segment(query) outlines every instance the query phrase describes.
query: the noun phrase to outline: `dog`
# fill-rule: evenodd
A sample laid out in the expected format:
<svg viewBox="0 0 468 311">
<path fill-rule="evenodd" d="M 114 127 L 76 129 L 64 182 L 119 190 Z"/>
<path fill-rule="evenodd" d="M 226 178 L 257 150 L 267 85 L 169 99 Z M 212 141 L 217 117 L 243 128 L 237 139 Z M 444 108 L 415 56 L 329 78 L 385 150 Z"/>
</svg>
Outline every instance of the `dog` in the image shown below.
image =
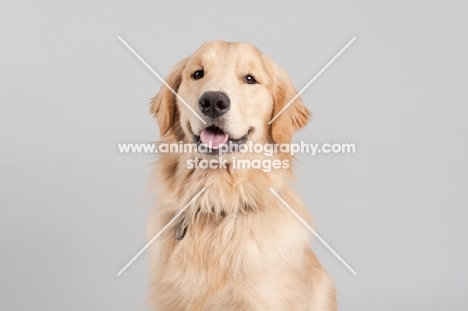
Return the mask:
<svg viewBox="0 0 468 311">
<path fill-rule="evenodd" d="M 311 115 L 299 96 L 269 125 L 269 122 L 298 94 L 287 74 L 251 43 L 216 41 L 204 44 L 190 56 L 177 63 L 156 96 L 151 100 L 150 111 L 159 124 L 160 144 L 191 144 L 208 148 L 184 153 L 162 153 L 150 178 L 152 188 L 156 193 L 156 207 L 151 210 L 148 220 L 147 233 L 149 238 L 155 237 L 176 215 L 180 214 L 149 248 L 150 260 L 150 277 L 148 303 L 154 311 L 232 311 L 236 310 L 295 311 L 326 311 L 337 310 L 336 296 L 333 281 L 310 248 L 310 232 L 283 204 L 268 188 L 272 188 L 307 223 L 312 225 L 312 219 L 290 185 L 294 178 L 291 164 L 267 172 L 261 169 L 233 168 L 236 160 L 278 160 L 283 164 L 294 159 L 289 153 L 276 153 L 270 157 L 250 151 L 240 153 L 239 148 L 249 143 L 262 144 L 291 144 L 294 132 L 306 125 Z M 186 165 L 195 158 L 202 160 L 223 159 L 225 167 L 203 168 Z M 215 154 L 223 148 L 223 153 Z"/>
</svg>

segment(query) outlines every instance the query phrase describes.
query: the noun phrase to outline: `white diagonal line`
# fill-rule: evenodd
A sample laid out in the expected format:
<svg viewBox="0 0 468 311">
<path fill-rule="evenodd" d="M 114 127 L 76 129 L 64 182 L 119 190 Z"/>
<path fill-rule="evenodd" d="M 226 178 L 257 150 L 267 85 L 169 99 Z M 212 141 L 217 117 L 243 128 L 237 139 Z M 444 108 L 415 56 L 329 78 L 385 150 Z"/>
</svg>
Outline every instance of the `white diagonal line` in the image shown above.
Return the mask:
<svg viewBox="0 0 468 311">
<path fill-rule="evenodd" d="M 287 203 L 271 188 L 268 189 L 288 208 L 305 226 L 323 243 L 340 261 L 355 275 L 357 275 L 357 273 L 339 256 L 322 238 L 304 221 Z"/>
<path fill-rule="evenodd" d="M 282 113 L 291 105 L 294 100 L 298 97 L 316 80 L 341 54 L 353 43 L 356 38 L 355 36 L 331 61 L 327 63 L 327 64 L 311 81 L 307 83 L 307 85 L 302 88 L 285 106 L 280 111 L 267 123 L 270 124 Z"/>
<path fill-rule="evenodd" d="M 119 276 L 138 258 L 155 240 L 173 223 L 187 208 L 188 208 L 190 204 L 196 200 L 205 190 L 207 188 L 202 188 L 202 190 L 193 197 L 171 220 L 158 234 L 150 240 L 142 250 L 134 256 L 134 258 L 116 275 Z"/>
<path fill-rule="evenodd" d="M 168 88 L 169 88 L 172 93 L 199 119 L 200 119 L 204 125 L 206 122 L 191 108 L 183 98 L 178 95 L 176 91 L 172 89 L 172 87 L 167 84 L 165 80 L 160 77 L 134 50 L 126 43 L 124 39 L 122 39 L 119 35 L 118 39 L 136 56 L 153 74 Z"/>
</svg>

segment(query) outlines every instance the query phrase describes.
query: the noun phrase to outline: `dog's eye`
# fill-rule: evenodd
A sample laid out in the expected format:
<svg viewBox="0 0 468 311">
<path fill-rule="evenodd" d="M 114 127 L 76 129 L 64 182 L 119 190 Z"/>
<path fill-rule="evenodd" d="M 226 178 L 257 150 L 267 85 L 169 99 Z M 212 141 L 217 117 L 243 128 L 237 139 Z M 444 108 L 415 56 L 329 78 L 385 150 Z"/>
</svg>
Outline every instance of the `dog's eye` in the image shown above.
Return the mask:
<svg viewBox="0 0 468 311">
<path fill-rule="evenodd" d="M 204 77 L 204 71 L 202 70 L 198 70 L 194 72 L 191 77 L 196 80 L 200 79 Z"/>
<path fill-rule="evenodd" d="M 256 84 L 257 82 L 254 77 L 250 75 L 246 75 L 243 79 L 244 82 L 248 84 Z"/>
</svg>

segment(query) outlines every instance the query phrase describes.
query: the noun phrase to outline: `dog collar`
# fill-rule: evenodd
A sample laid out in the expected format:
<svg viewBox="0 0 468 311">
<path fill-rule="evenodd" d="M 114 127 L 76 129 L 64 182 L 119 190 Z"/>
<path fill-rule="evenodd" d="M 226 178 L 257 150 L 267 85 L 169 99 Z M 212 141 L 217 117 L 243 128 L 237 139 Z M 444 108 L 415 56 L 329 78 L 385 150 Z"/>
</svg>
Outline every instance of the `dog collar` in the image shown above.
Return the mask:
<svg viewBox="0 0 468 311">
<path fill-rule="evenodd" d="M 187 230 L 188 225 L 185 220 L 185 214 L 182 214 L 180 217 L 179 223 L 176 225 L 175 230 L 175 236 L 176 240 L 181 240 L 185 237 Z M 225 217 L 226 215 L 226 214 L 223 210 L 221 213 L 221 217 Z M 199 212 L 198 210 L 197 213 Z"/>
</svg>

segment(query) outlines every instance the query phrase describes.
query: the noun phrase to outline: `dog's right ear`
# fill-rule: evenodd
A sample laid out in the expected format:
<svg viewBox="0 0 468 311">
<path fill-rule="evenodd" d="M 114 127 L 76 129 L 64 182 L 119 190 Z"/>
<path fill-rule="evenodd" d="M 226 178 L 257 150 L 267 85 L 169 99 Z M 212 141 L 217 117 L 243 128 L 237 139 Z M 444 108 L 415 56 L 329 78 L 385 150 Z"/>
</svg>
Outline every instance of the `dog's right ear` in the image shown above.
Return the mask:
<svg viewBox="0 0 468 311">
<path fill-rule="evenodd" d="M 177 108 L 176 105 L 176 96 L 166 85 L 162 85 L 159 92 L 150 102 L 150 113 L 156 118 L 160 128 L 160 137 L 165 136 L 171 133 L 174 129 Z M 171 87 L 173 91 L 177 92 L 182 81 L 182 73 L 189 58 L 186 58 L 176 64 L 166 79 L 166 83 Z"/>
<path fill-rule="evenodd" d="M 275 91 L 274 92 L 274 104 L 272 117 L 278 117 L 271 123 L 271 134 L 274 141 L 279 144 L 284 143 L 291 143 L 293 135 L 297 130 L 305 126 L 310 119 L 311 113 L 304 104 L 301 98 L 296 96 L 298 92 L 295 88 L 291 80 L 284 70 L 277 69 L 278 73 Z M 291 104 L 290 102 L 294 97 L 295 99 Z"/>
</svg>

